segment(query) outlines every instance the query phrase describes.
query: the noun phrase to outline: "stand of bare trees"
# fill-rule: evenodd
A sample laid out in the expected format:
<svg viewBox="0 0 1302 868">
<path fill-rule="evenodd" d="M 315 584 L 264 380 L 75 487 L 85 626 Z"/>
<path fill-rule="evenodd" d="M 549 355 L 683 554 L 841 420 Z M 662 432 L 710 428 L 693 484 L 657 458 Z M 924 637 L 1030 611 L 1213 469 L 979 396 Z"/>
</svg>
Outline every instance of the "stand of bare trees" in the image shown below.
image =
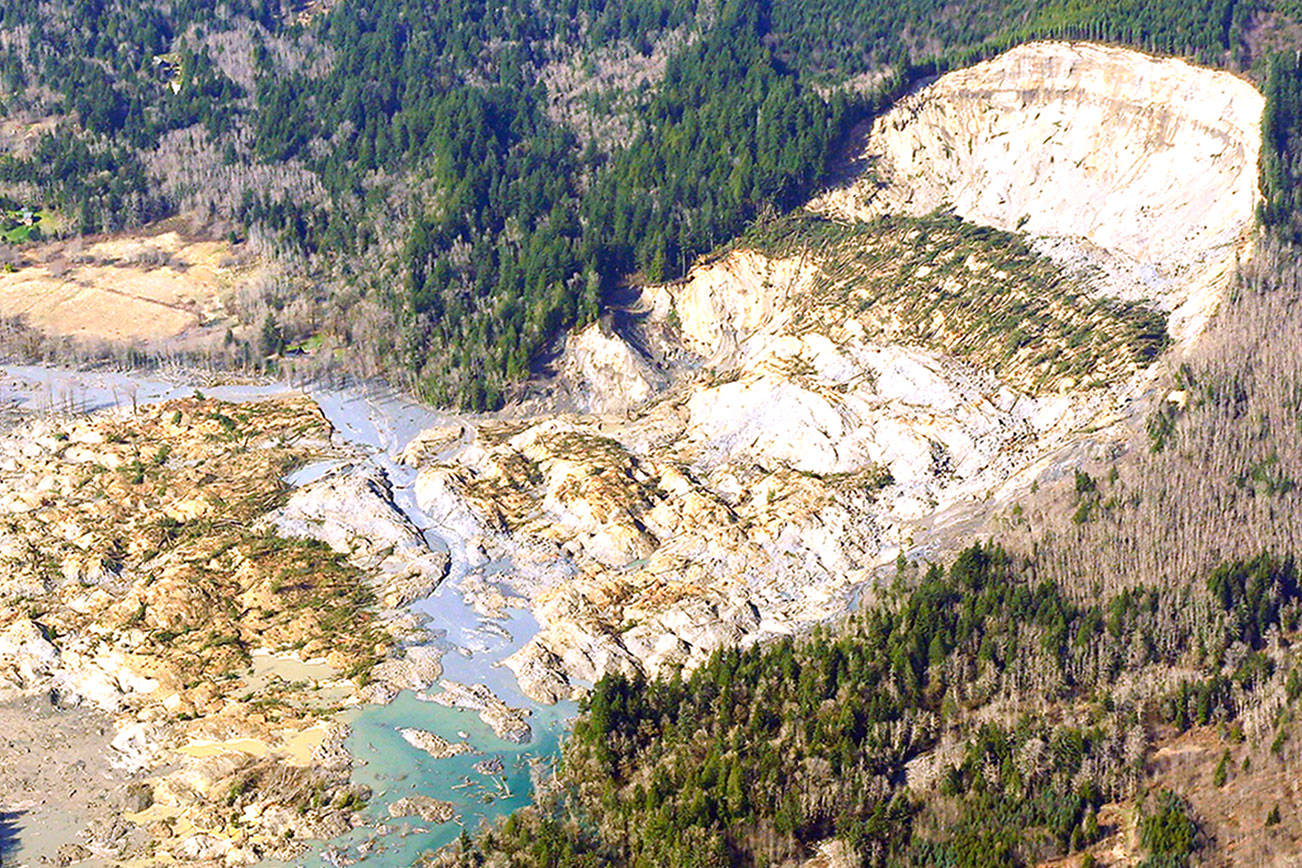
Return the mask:
<svg viewBox="0 0 1302 868">
<path fill-rule="evenodd" d="M 1302 266 L 1297 248 L 1266 240 L 1241 273 L 1211 329 L 1173 379 L 1171 396 L 1149 421 L 1150 438 L 1116 463 L 1117 474 L 1098 473 L 1095 508 L 1077 512 L 1077 520 L 1048 533 L 1035 521 L 1008 539 L 1016 548 L 1033 553 L 1038 572 L 1076 594 L 1098 597 L 1136 586 L 1183 586 L 1206 575 L 1215 564 L 1264 552 L 1302 553 Z"/>
</svg>

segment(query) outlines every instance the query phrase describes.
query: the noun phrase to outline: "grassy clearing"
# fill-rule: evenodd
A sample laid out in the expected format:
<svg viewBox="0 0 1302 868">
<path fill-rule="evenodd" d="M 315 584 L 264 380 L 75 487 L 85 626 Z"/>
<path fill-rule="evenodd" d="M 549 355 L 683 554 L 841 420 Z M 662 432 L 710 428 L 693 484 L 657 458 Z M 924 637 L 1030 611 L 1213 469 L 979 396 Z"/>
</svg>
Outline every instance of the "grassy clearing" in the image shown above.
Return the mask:
<svg viewBox="0 0 1302 868">
<path fill-rule="evenodd" d="M 53 212 L 46 210 L 35 211 L 30 209 L 6 209 L 0 213 L 0 237 L 5 243 L 16 244 L 32 241 L 39 241 L 47 237 L 52 233 L 55 220 Z"/>
</svg>

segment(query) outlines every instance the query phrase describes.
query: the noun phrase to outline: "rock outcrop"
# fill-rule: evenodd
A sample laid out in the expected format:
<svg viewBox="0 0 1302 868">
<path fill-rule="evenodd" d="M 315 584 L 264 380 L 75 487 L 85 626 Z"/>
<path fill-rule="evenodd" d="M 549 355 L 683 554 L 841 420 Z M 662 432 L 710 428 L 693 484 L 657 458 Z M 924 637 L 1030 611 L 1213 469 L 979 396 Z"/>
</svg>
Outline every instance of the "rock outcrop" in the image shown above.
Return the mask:
<svg viewBox="0 0 1302 868">
<path fill-rule="evenodd" d="M 596 322 L 568 337 L 564 351 L 557 365 L 558 380 L 565 385 L 576 408 L 584 412 L 597 413 L 618 413 L 645 403 L 669 384 L 668 376 L 611 329 L 607 322 Z"/>
<path fill-rule="evenodd" d="M 417 691 L 426 690 L 438 681 L 443 672 L 441 660 L 442 654 L 438 649 L 430 646 L 415 646 L 406 649 L 401 656 L 391 657 L 376 665 L 371 671 L 372 687 L 378 688 L 376 701 L 386 702 L 403 689 Z"/>
<path fill-rule="evenodd" d="M 54 671 L 58 664 L 58 650 L 48 639 L 45 631 L 29 619 L 19 618 L 0 631 L 0 677 L 12 687 L 20 689 L 34 685 Z"/>
</svg>

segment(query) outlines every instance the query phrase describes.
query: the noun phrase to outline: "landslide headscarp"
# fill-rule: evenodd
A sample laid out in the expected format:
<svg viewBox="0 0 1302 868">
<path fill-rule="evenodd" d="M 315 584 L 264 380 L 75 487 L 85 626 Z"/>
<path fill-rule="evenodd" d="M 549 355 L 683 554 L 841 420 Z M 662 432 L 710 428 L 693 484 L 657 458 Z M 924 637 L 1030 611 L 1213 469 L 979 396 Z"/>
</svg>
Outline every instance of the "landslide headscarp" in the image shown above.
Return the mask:
<svg viewBox="0 0 1302 868">
<path fill-rule="evenodd" d="M 1102 289 L 1158 302 L 1169 311 L 1194 302 L 1175 316 L 1171 331 L 1181 339 L 1195 335 L 1215 298 L 1199 298 L 1224 282 L 1236 250 L 1254 223 L 1263 96 L 1248 82 L 1231 74 L 1128 50 L 1089 44 L 1035 43 L 1018 47 L 992 60 L 948 74 L 903 100 L 874 123 L 859 158 L 866 169 L 858 179 L 811 202 L 810 208 L 845 219 L 862 220 L 885 213 L 921 215 L 945 208 L 967 221 L 1059 242 L 1049 247 L 1063 259 L 1097 265 L 1107 273 Z"/>
</svg>

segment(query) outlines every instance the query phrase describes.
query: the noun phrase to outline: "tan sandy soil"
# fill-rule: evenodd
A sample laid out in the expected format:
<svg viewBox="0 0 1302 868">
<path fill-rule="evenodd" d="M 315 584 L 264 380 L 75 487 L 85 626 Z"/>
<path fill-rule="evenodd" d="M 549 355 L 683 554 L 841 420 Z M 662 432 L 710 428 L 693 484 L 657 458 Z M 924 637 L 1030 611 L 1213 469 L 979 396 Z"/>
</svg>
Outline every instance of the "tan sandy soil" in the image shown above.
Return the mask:
<svg viewBox="0 0 1302 868">
<path fill-rule="evenodd" d="M 119 236 L 87 244 L 79 241 L 47 243 L 30 248 L 14 263 L 13 269 L 0 272 L 0 317 L 21 319 L 29 326 L 53 337 L 67 337 L 90 343 L 101 342 L 137 345 L 156 345 L 205 330 L 222 332 L 235 322 L 226 305 L 236 285 L 256 274 L 256 266 L 240 258 L 225 241 L 191 240 L 172 230 L 160 234 Z"/>
<path fill-rule="evenodd" d="M 57 709 L 43 696 L 27 696 L 0 702 L 0 865 L 37 865 L 56 858 L 60 848 L 85 839 L 80 833 L 89 825 L 111 823 L 121 812 L 124 795 L 134 776 L 110 766 L 108 744 L 114 732 L 111 716 L 89 708 Z"/>
</svg>

